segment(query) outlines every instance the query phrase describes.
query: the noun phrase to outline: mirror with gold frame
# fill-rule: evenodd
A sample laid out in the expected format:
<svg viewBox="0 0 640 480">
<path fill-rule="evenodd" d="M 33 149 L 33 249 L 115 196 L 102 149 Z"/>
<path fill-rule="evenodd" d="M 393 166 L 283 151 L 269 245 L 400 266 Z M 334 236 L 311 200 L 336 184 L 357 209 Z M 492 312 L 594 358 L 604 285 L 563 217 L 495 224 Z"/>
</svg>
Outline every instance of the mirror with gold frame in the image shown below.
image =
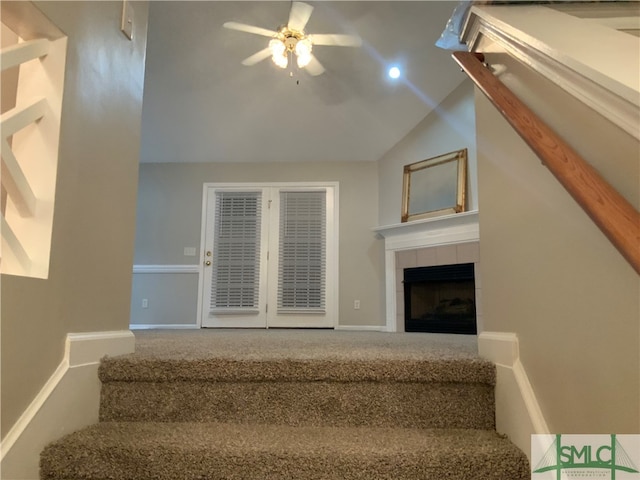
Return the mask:
<svg viewBox="0 0 640 480">
<path fill-rule="evenodd" d="M 449 214 L 464 212 L 466 208 L 467 160 L 467 148 L 463 149 L 404 166 L 402 208 L 401 221 L 405 222 Z"/>
</svg>

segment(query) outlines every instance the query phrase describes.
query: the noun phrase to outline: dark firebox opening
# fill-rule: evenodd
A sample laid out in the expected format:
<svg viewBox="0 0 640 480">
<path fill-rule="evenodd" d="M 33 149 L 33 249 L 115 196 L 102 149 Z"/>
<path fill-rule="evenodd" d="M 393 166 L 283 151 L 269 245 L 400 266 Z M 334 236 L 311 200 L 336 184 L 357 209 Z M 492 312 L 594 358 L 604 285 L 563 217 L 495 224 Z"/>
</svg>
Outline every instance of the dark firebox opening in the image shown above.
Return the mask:
<svg viewBox="0 0 640 480">
<path fill-rule="evenodd" d="M 412 332 L 450 333 L 459 334 L 477 334 L 476 320 L 474 263 L 463 264 L 410 268 L 404 270 L 405 331 Z"/>
</svg>

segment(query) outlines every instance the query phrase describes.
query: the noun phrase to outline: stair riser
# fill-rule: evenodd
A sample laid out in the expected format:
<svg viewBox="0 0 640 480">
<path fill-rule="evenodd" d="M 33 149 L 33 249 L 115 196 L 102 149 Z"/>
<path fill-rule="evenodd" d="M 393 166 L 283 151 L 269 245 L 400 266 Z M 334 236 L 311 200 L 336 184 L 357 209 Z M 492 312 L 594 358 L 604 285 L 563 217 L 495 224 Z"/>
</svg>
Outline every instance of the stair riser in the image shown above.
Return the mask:
<svg viewBox="0 0 640 480">
<path fill-rule="evenodd" d="M 42 479 L 49 480 L 273 480 L 522 480 L 530 477 L 527 457 L 504 438 L 490 431 L 474 430 L 411 429 L 356 427 L 293 427 L 212 423 L 128 423 L 104 422 L 70 435 L 46 448 L 42 456 Z"/>
<path fill-rule="evenodd" d="M 204 480 L 382 480 L 526 480 L 530 478 L 527 468 L 519 465 L 525 462 L 515 457 L 512 462 L 518 467 L 496 468 L 490 456 L 485 463 L 468 462 L 463 458 L 442 458 L 441 465 L 431 465 L 417 456 L 399 461 L 395 458 L 381 457 L 364 461 L 359 458 L 347 459 L 318 455 L 314 458 L 291 456 L 275 459 L 270 455 L 239 456 L 218 457 L 214 460 L 205 458 L 212 452 L 204 451 L 163 451 L 161 461 L 154 455 L 143 456 L 128 452 L 118 455 L 103 451 L 103 458 L 98 460 L 94 456 L 93 463 L 102 460 L 103 467 L 97 469 L 104 474 L 89 473 L 85 476 L 61 479 L 45 465 L 41 480 L 105 480 L 109 479 L 128 480 L 155 479 Z M 447 465 L 453 461 L 457 462 L 453 469 Z"/>
<path fill-rule="evenodd" d="M 483 360 L 453 359 L 421 360 L 417 359 L 383 360 L 308 360 L 272 359 L 261 361 L 250 360 L 244 361 L 215 358 L 198 360 L 174 360 L 140 359 L 135 361 L 130 358 L 104 358 L 99 369 L 99 378 L 104 383 L 115 381 L 168 382 L 176 381 L 225 382 L 362 382 L 484 383 L 495 385 L 495 365 Z"/>
<path fill-rule="evenodd" d="M 110 382 L 103 384 L 100 411 L 100 421 L 211 422 L 261 423 L 297 426 L 364 426 L 387 427 L 494 429 L 494 393 L 492 385 L 472 383 L 324 382 L 190 382 Z"/>
</svg>

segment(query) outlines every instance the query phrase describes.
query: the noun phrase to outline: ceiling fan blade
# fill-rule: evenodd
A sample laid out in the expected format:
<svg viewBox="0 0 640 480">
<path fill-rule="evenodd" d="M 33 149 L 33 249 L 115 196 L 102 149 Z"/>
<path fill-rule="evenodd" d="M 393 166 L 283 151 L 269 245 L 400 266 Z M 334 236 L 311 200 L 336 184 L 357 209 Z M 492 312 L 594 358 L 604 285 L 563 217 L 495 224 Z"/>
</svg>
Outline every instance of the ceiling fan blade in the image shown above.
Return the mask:
<svg viewBox="0 0 640 480">
<path fill-rule="evenodd" d="M 288 29 L 299 31 L 303 31 L 310 17 L 314 7 L 308 4 L 301 2 L 293 2 L 290 13 L 288 24 Z"/>
<path fill-rule="evenodd" d="M 315 76 L 322 75 L 320 74 L 324 73 L 325 69 L 322 65 L 317 59 L 314 55 L 311 55 L 311 59 L 307 66 L 305 67 L 310 75 Z"/>
<path fill-rule="evenodd" d="M 255 26 L 234 22 L 227 22 L 223 24 L 224 29 L 225 28 L 240 31 L 248 33 L 270 37 L 273 37 L 277 35 L 277 31 L 270 30 Z"/>
<path fill-rule="evenodd" d="M 269 57 L 272 53 L 268 47 L 259 51 L 243 60 L 241 63 L 246 66 L 251 66 Z"/>
<path fill-rule="evenodd" d="M 354 35 L 340 34 L 313 34 L 308 36 L 314 45 L 338 46 L 359 47 L 362 45 L 362 41 L 360 37 Z"/>
</svg>

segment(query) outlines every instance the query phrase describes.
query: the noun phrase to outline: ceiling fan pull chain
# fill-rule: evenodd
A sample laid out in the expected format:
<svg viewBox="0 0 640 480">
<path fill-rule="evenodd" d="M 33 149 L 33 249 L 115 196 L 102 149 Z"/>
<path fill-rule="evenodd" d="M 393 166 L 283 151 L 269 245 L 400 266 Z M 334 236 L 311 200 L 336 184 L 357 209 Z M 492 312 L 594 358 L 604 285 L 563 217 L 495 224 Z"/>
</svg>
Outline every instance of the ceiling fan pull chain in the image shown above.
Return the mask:
<svg viewBox="0 0 640 480">
<path fill-rule="evenodd" d="M 289 50 L 287 52 L 289 59 L 288 65 L 289 63 L 289 74 L 290 78 L 292 78 L 294 74 L 293 71 L 293 67 L 292 56 L 293 58 L 292 52 L 293 51 Z"/>
</svg>

